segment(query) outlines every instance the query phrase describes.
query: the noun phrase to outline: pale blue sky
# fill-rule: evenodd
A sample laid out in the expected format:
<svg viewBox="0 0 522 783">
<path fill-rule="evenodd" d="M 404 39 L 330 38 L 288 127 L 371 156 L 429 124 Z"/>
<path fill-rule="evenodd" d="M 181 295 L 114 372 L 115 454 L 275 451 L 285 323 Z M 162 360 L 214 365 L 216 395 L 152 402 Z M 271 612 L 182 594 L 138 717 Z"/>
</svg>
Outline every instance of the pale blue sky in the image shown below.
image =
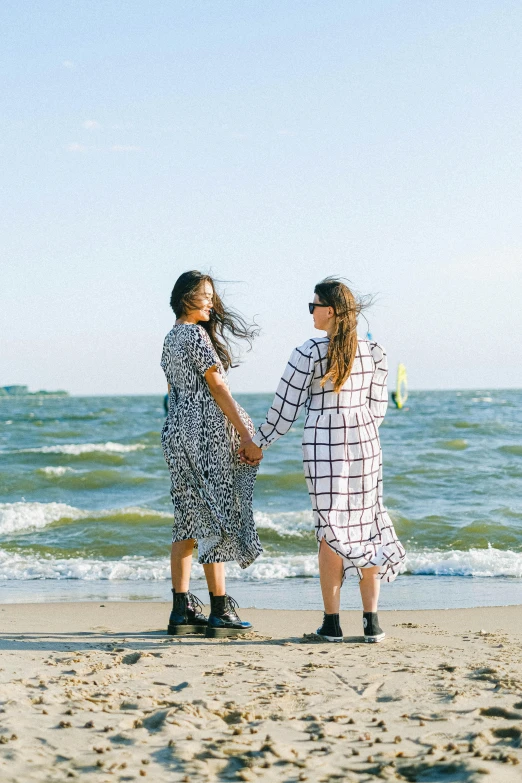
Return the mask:
<svg viewBox="0 0 522 783">
<path fill-rule="evenodd" d="M 406 362 L 412 388 L 444 388 L 522 386 L 521 348 L 522 248 L 522 6 L 517 0 L 409 2 L 250 0 L 16 2 L 4 0 L 0 9 L 2 94 L 0 118 L 2 283 L 0 287 L 0 384 L 27 383 L 33 388 L 65 388 L 74 393 L 162 393 L 165 383 L 159 363 L 163 338 L 174 320 L 167 301 L 177 275 L 189 268 L 211 269 L 218 277 L 239 282 L 227 286 L 229 303 L 256 317 L 264 333 L 242 367 L 230 375 L 235 391 L 273 391 L 291 349 L 314 334 L 307 308 L 315 282 L 328 274 L 344 274 L 360 291 L 379 295 L 369 315 L 372 333 L 388 349 L 391 365 Z"/>
</svg>

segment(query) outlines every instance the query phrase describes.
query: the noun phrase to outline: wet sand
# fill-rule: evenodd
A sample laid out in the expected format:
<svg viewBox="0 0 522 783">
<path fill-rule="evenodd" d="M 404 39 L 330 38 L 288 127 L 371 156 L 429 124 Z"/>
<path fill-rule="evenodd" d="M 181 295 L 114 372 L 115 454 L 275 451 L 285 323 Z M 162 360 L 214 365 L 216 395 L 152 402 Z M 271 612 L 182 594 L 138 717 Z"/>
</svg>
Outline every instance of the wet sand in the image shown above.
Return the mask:
<svg viewBox="0 0 522 783">
<path fill-rule="evenodd" d="M 304 635 L 320 625 L 321 612 L 261 610 L 242 610 L 241 615 L 255 623 L 256 631 L 239 640 L 206 640 L 200 637 L 171 638 L 164 634 L 169 605 L 149 602 L 106 603 L 10 604 L 0 606 L 0 779 L 6 783 L 37 781 L 132 781 L 146 777 L 155 781 L 372 781 L 377 779 L 416 781 L 520 781 L 522 777 L 522 606 L 454 610 L 380 612 L 380 620 L 388 636 L 380 645 L 362 643 L 360 611 L 341 614 L 345 644 L 326 644 Z"/>
</svg>

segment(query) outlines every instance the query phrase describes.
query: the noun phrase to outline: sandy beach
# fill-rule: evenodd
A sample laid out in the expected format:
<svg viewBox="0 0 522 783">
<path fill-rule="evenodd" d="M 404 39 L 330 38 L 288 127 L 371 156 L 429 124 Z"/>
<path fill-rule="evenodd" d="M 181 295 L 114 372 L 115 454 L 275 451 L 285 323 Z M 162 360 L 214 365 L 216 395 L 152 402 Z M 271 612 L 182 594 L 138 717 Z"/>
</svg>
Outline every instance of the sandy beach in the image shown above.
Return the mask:
<svg viewBox="0 0 522 783">
<path fill-rule="evenodd" d="M 163 632 L 169 605 L 156 602 L 1 605 L 0 778 L 7 783 L 79 779 L 83 781 L 129 781 L 147 777 L 155 781 L 230 780 L 256 781 L 366 781 L 375 779 L 417 781 L 517 781 L 521 780 L 522 688 L 522 607 L 380 613 L 388 638 L 380 645 L 362 644 L 359 612 L 342 613 L 345 644 L 327 644 L 302 636 L 319 625 L 320 612 L 260 610 L 243 610 L 242 615 L 254 622 L 257 631 L 240 640 L 211 641 L 199 637 L 169 638 Z"/>
</svg>

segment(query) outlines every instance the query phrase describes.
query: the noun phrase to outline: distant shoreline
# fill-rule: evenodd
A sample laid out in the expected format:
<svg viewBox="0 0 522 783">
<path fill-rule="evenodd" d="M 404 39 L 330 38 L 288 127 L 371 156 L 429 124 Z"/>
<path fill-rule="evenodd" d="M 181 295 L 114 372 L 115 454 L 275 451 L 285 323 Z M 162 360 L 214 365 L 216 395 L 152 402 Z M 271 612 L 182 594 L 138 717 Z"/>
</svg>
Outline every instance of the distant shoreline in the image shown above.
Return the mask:
<svg viewBox="0 0 522 783">
<path fill-rule="evenodd" d="M 29 391 L 28 387 L 24 385 L 10 385 L 6 386 L 0 387 L 0 399 L 20 399 L 28 397 L 37 397 L 41 396 L 50 397 L 70 397 L 69 392 L 62 390 L 56 390 L 50 391 L 44 390 L 40 390 L 33 392 Z"/>
<path fill-rule="evenodd" d="M 111 393 L 107 392 L 101 393 L 86 394 L 80 393 L 78 394 L 60 390 L 55 392 L 46 391 L 30 392 L 24 395 L 9 395 L 0 393 L 0 400 L 8 400 L 39 397 L 63 397 L 79 399 L 100 398 L 129 397 L 140 397 L 144 398 L 157 397 L 163 398 L 166 392 L 160 391 L 147 393 L 117 392 Z M 475 387 L 465 388 L 446 388 L 428 389 L 418 388 L 410 389 L 410 394 L 428 394 L 453 393 L 457 394 L 466 393 L 475 393 L 480 394 L 492 392 L 509 392 L 522 390 L 522 386 L 504 387 L 490 387 L 480 388 Z M 275 388 L 267 391 L 241 391 L 233 390 L 233 395 L 244 396 L 273 395 L 275 391 Z"/>
</svg>

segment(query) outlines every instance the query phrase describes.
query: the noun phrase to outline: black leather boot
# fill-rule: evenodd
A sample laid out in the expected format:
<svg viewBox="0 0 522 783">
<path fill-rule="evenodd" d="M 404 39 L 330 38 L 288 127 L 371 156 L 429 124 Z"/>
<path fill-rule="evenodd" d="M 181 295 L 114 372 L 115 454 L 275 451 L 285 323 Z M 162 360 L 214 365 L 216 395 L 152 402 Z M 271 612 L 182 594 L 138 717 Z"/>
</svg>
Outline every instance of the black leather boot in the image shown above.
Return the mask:
<svg viewBox="0 0 522 783">
<path fill-rule="evenodd" d="M 241 621 L 236 610 L 238 606 L 237 602 L 227 594 L 220 596 L 215 596 L 209 592 L 211 603 L 211 610 L 205 635 L 208 638 L 220 638 L 230 636 L 235 636 L 250 631 L 252 627 L 251 623 L 245 621 Z"/>
<path fill-rule="evenodd" d="M 206 616 L 201 611 L 203 606 L 199 599 L 190 592 L 182 593 L 177 593 L 172 589 L 173 597 L 173 607 L 170 615 L 168 627 L 168 634 L 173 635 L 196 634 L 201 634 L 205 633 L 208 621 Z"/>
<path fill-rule="evenodd" d="M 316 634 L 322 638 L 330 642 L 343 642 L 343 633 L 340 625 L 339 614 L 324 614 L 322 627 L 317 630 Z"/>
<path fill-rule="evenodd" d="M 364 640 L 369 643 L 376 643 L 380 642 L 385 638 L 385 634 L 379 624 L 378 619 L 378 613 L 363 613 L 363 618 Z"/>
</svg>

